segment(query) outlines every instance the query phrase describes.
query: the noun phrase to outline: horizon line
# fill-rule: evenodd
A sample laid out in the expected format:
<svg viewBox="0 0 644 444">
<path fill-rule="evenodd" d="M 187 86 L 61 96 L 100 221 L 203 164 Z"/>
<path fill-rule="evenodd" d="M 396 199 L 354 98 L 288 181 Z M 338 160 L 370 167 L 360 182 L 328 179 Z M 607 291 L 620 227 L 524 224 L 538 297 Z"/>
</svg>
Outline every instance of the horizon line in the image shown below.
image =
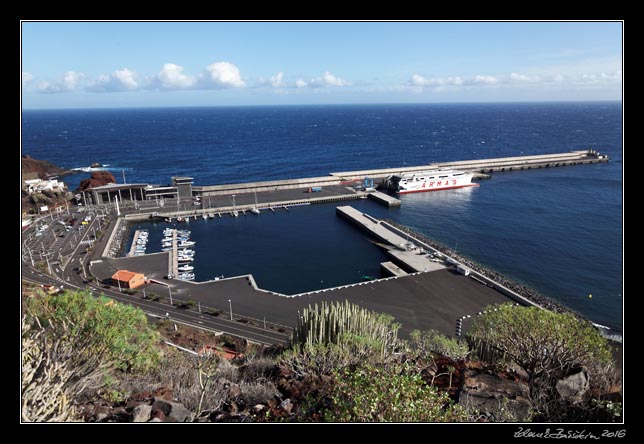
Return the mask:
<svg viewBox="0 0 644 444">
<path fill-rule="evenodd" d="M 622 103 L 624 99 L 619 99 L 587 100 L 579 99 L 577 100 L 549 100 L 483 101 L 421 102 L 403 102 L 335 103 L 320 104 L 316 103 L 288 104 L 267 104 L 219 105 L 215 104 L 211 105 L 167 105 L 137 106 L 91 107 L 47 108 L 37 107 L 21 108 L 21 112 L 28 111 L 63 111 L 86 110 L 117 110 L 140 109 L 174 109 L 197 108 L 257 108 L 280 107 L 329 107 L 352 106 L 403 106 L 426 105 L 484 105 L 507 104 L 563 104 L 586 103 Z"/>
</svg>

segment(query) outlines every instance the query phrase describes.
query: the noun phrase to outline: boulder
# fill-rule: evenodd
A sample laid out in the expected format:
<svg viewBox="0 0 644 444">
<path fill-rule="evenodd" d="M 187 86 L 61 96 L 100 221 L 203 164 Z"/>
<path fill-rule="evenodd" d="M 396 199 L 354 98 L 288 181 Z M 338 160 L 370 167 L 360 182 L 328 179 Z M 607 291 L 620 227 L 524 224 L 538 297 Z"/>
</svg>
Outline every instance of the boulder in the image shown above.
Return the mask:
<svg viewBox="0 0 644 444">
<path fill-rule="evenodd" d="M 147 422 L 150 418 L 152 411 L 152 406 L 145 404 L 139 404 L 132 410 L 131 417 L 131 422 Z"/>
<path fill-rule="evenodd" d="M 169 421 L 184 422 L 192 422 L 194 417 L 193 413 L 191 412 L 181 404 L 177 402 L 170 401 L 163 399 L 155 398 L 152 408 L 153 411 L 161 411 Z"/>
<path fill-rule="evenodd" d="M 279 406 L 280 408 L 281 409 L 288 413 L 290 413 L 293 407 L 293 405 L 290 399 L 288 398 L 281 402 Z"/>
<path fill-rule="evenodd" d="M 530 406 L 528 397 L 529 389 L 525 382 L 502 378 L 495 374 L 491 375 L 479 370 L 466 370 L 463 388 L 459 396 L 459 404 L 466 408 L 473 408 L 495 421 L 506 421 L 510 419 L 515 419 L 520 422 L 527 418 Z"/>
<path fill-rule="evenodd" d="M 584 394 L 589 390 L 589 376 L 587 370 L 584 368 L 580 368 L 575 372 L 559 380 L 556 385 L 556 389 L 562 399 L 571 403 L 576 404 L 582 402 Z"/>
</svg>

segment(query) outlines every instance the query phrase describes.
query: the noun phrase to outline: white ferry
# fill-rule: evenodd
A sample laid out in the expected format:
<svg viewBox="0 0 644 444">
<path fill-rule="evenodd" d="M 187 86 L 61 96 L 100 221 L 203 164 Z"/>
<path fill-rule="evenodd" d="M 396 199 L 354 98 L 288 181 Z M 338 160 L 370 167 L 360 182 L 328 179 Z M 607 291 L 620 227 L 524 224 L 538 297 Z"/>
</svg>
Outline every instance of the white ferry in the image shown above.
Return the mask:
<svg viewBox="0 0 644 444">
<path fill-rule="evenodd" d="M 467 187 L 475 187 L 480 185 L 471 182 L 473 175 L 472 173 L 448 169 L 437 169 L 435 170 L 406 174 L 394 175 L 391 179 L 396 186 L 396 193 L 402 194 L 443 190 Z"/>
</svg>

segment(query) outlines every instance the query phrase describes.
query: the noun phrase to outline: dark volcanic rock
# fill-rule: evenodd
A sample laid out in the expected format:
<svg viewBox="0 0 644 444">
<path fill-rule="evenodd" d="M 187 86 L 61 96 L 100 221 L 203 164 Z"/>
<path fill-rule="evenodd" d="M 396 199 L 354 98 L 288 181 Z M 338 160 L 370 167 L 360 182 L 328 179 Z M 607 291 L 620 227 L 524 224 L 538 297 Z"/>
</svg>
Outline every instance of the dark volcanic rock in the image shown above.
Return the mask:
<svg viewBox="0 0 644 444">
<path fill-rule="evenodd" d="M 155 400 L 152 406 L 152 412 L 159 411 L 163 413 L 169 421 L 182 422 L 192 422 L 194 415 L 186 408 L 182 404 L 175 402 L 155 398 Z"/>
<path fill-rule="evenodd" d="M 459 397 L 459 403 L 465 407 L 472 407 L 495 420 L 507 420 L 508 416 L 512 416 L 518 421 L 522 421 L 527 418 L 530 405 L 528 398 L 529 389 L 525 382 L 502 378 L 498 375 L 485 373 L 474 370 L 466 370 L 463 388 Z"/>
</svg>

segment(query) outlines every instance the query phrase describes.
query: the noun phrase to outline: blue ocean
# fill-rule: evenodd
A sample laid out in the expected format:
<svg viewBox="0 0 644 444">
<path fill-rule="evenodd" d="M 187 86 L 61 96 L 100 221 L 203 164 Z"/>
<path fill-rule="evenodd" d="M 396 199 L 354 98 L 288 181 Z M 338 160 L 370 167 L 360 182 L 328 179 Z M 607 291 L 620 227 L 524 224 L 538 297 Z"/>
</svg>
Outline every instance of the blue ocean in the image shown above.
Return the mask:
<svg viewBox="0 0 644 444">
<path fill-rule="evenodd" d="M 339 171 L 426 164 L 431 162 L 564 152 L 592 148 L 611 157 L 610 163 L 494 174 L 477 188 L 405 195 L 400 209 L 388 209 L 367 201 L 349 202 L 375 216 L 399 222 L 586 315 L 596 322 L 621 330 L 623 287 L 623 167 L 622 104 L 615 102 L 560 103 L 305 106 L 22 111 L 22 153 L 69 168 L 87 166 L 94 162 L 108 164 L 118 181 L 166 184 L 174 174 L 192 176 L 196 185 L 205 185 L 318 176 Z M 205 280 L 223 273 L 227 276 L 253 273 L 262 287 L 290 294 L 359 280 L 360 275 L 377 273 L 379 258 L 370 244 L 353 231 L 334 217 L 334 204 L 298 208 L 274 216 L 221 221 L 217 255 L 198 250 L 200 264 L 195 272 Z M 191 226 L 195 233 L 213 226 L 217 221 L 193 221 Z M 74 189 L 89 172 L 63 178 Z M 334 243 L 346 247 L 342 255 L 333 252 Z"/>
</svg>

